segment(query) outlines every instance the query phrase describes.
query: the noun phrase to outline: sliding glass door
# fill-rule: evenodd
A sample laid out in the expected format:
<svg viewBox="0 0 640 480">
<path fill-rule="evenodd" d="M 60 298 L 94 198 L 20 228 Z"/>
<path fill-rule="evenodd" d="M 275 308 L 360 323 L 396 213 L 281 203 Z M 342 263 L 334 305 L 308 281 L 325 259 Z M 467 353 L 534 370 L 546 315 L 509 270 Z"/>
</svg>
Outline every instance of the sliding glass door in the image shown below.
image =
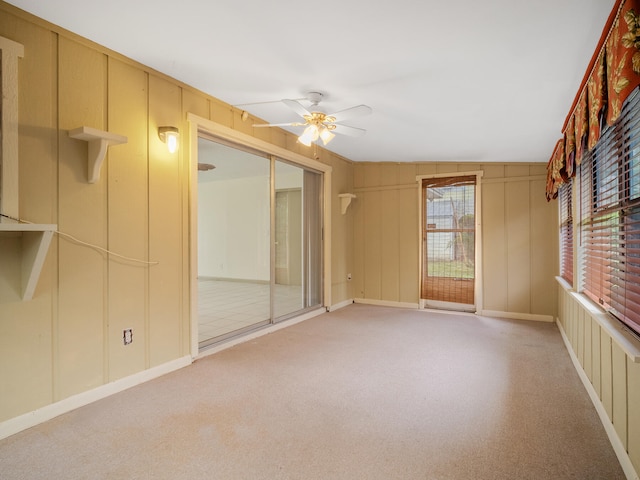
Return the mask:
<svg viewBox="0 0 640 480">
<path fill-rule="evenodd" d="M 321 253 L 322 218 L 321 213 L 322 198 L 321 193 L 321 175 L 276 159 L 275 164 L 275 212 L 274 305 L 274 319 L 279 320 L 287 318 L 301 310 L 321 305 L 322 270 Z"/>
<path fill-rule="evenodd" d="M 220 341 L 294 316 L 308 309 L 322 305 L 322 174 L 262 153 L 211 138 L 199 137 L 198 142 L 198 286 L 198 341 L 201 348 Z"/>
<path fill-rule="evenodd" d="M 203 346 L 215 339 L 254 328 L 268 323 L 271 317 L 270 294 L 270 159 L 253 151 L 242 150 L 201 138 L 198 143 L 199 152 L 198 195 L 198 277 L 199 342 Z"/>
</svg>

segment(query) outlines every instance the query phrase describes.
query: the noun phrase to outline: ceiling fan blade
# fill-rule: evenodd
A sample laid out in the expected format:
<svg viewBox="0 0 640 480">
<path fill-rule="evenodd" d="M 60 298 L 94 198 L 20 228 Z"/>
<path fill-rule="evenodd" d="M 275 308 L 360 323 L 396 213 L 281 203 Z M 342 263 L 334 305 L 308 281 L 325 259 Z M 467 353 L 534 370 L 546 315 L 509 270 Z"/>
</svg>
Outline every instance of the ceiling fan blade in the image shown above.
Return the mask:
<svg viewBox="0 0 640 480">
<path fill-rule="evenodd" d="M 352 127 L 344 125 L 335 125 L 336 128 L 331 131 L 334 133 L 354 137 L 359 137 L 363 136 L 366 132 L 366 130 L 360 128 Z"/>
<path fill-rule="evenodd" d="M 311 115 L 311 112 L 310 112 L 301 104 L 298 101 L 289 99 L 283 99 L 282 102 L 284 103 L 295 112 L 302 117 L 309 116 Z"/>
<path fill-rule="evenodd" d="M 306 124 L 302 123 L 280 123 L 278 124 L 254 124 L 251 126 L 256 127 L 274 127 L 293 126 L 302 126 Z"/>
<path fill-rule="evenodd" d="M 339 122 L 347 120 L 353 118 L 368 115 L 372 113 L 372 108 L 366 105 L 359 105 L 327 115 L 335 118 L 335 122 Z"/>
</svg>

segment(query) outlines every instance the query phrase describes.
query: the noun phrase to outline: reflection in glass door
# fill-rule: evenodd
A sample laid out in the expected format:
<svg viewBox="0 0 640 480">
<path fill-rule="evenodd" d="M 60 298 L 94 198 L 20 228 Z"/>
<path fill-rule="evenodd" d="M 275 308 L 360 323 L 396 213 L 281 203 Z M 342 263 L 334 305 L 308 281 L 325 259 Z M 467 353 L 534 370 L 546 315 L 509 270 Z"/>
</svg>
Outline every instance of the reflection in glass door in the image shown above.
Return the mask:
<svg viewBox="0 0 640 480">
<path fill-rule="evenodd" d="M 198 175 L 198 335 L 200 347 L 269 323 L 271 315 L 270 294 L 270 161 L 266 156 L 217 143 L 200 137 L 198 143 L 199 170 Z"/>
<path fill-rule="evenodd" d="M 291 317 L 305 310 L 321 306 L 323 297 L 322 240 L 322 174 L 278 160 L 265 154 L 201 137 L 198 141 L 198 303 L 198 342 L 200 348 Z"/>
<path fill-rule="evenodd" d="M 322 264 L 321 248 L 322 222 L 321 211 L 322 200 L 321 193 L 321 175 L 312 171 L 277 160 L 275 164 L 275 201 L 274 290 L 274 319 L 282 320 L 301 310 L 321 305 L 322 294 Z"/>
</svg>

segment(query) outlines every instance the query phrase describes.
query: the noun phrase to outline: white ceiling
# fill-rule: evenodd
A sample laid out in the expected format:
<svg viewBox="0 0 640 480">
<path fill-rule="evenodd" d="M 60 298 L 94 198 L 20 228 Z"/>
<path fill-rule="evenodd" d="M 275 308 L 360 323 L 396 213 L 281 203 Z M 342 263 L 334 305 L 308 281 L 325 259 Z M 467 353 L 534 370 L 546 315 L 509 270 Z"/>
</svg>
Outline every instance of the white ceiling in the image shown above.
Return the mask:
<svg viewBox="0 0 640 480">
<path fill-rule="evenodd" d="M 327 148 L 354 161 L 396 161 L 547 162 L 615 0 L 438 0 L 402 0 L 378 2 L 367 0 L 326 0 L 322 2 L 243 0 L 57 0 L 8 0 L 12 4 L 184 82 L 232 105 L 269 102 L 241 107 L 271 123 L 293 122 L 300 118 L 278 99 L 301 98 L 310 90 L 321 91 L 326 95 L 321 105 L 329 113 L 363 103 L 373 107 L 373 114 L 344 123 L 368 130 L 362 138 L 338 136 Z"/>
</svg>

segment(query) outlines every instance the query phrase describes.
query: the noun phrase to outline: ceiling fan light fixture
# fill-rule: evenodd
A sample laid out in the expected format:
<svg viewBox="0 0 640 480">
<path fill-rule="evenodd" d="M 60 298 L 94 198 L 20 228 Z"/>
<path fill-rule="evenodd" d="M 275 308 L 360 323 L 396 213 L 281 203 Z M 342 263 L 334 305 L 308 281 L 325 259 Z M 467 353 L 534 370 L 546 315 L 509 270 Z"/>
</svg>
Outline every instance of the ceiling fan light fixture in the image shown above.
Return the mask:
<svg viewBox="0 0 640 480">
<path fill-rule="evenodd" d="M 330 130 L 330 129 L 323 125 L 320 130 L 320 134 L 319 135 L 322 140 L 324 145 L 326 146 L 335 136 Z"/>
<path fill-rule="evenodd" d="M 308 125 L 298 139 L 298 142 L 306 146 L 310 146 L 312 142 L 316 141 L 319 137 L 320 134 L 316 125 Z"/>
<path fill-rule="evenodd" d="M 297 114 L 304 119 L 304 123 L 299 122 L 281 123 L 253 124 L 254 127 L 304 127 L 304 131 L 298 138 L 298 143 L 308 146 L 321 139 L 325 146 L 338 134 L 342 134 L 356 137 L 361 136 L 365 133 L 364 129 L 342 125 L 341 122 L 357 117 L 372 114 L 372 108 L 362 104 L 329 114 L 325 113 L 318 105 L 323 96 L 321 92 L 309 92 L 306 99 L 311 103 L 311 107 L 305 107 L 297 100 L 285 99 L 281 101 Z"/>
</svg>

